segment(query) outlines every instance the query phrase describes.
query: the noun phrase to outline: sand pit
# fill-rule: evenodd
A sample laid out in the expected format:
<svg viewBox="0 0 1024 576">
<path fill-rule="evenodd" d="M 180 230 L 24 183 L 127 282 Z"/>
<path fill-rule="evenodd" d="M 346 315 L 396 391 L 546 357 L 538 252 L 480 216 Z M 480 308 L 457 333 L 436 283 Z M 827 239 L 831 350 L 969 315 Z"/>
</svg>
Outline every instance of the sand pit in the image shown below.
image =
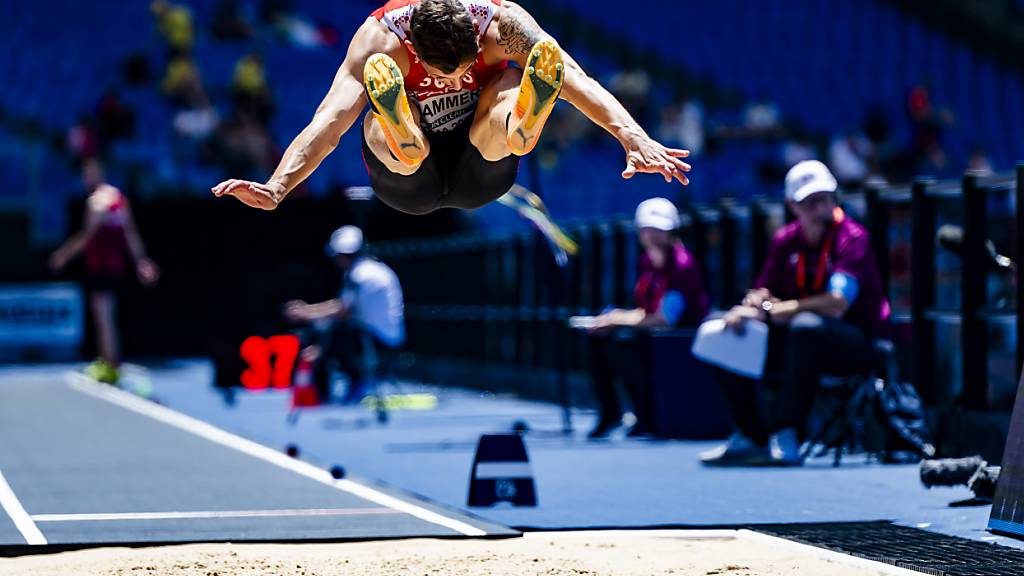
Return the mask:
<svg viewBox="0 0 1024 576">
<path fill-rule="evenodd" d="M 506 540 L 417 540 L 338 544 L 275 545 L 239 544 L 189 545 L 134 549 L 108 548 L 0 560 L 0 574 L 7 576 L 129 576 L 146 575 L 179 576 L 301 576 L 369 575 L 536 576 L 633 576 L 663 574 L 710 576 L 826 575 L 833 576 L 858 576 L 905 573 L 879 564 L 870 564 L 766 538 L 751 538 L 735 532 L 682 533 L 676 532 L 583 533 L 537 534 Z"/>
</svg>

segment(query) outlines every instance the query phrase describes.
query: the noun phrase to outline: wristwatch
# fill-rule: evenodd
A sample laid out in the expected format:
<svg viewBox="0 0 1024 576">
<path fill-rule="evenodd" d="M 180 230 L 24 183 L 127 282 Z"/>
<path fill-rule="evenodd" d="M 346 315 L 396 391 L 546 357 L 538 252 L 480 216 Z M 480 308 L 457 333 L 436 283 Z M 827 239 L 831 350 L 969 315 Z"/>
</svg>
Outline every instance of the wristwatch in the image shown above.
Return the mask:
<svg viewBox="0 0 1024 576">
<path fill-rule="evenodd" d="M 771 313 L 774 307 L 774 302 L 768 300 L 764 300 L 761 304 L 761 309 L 764 313 L 766 323 L 771 320 Z"/>
</svg>

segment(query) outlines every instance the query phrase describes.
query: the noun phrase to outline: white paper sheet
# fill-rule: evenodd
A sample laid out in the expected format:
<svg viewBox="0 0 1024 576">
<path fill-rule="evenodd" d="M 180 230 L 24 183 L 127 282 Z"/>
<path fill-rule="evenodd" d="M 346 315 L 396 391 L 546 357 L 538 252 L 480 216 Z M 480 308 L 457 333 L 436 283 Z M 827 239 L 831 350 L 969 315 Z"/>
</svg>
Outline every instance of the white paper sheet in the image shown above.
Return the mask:
<svg viewBox="0 0 1024 576">
<path fill-rule="evenodd" d="M 692 348 L 693 355 L 697 358 L 718 367 L 748 378 L 759 379 L 763 376 L 768 346 L 768 325 L 758 320 L 749 320 L 745 322 L 745 329 L 742 335 L 726 328 L 724 319 L 708 320 L 699 327 Z"/>
</svg>

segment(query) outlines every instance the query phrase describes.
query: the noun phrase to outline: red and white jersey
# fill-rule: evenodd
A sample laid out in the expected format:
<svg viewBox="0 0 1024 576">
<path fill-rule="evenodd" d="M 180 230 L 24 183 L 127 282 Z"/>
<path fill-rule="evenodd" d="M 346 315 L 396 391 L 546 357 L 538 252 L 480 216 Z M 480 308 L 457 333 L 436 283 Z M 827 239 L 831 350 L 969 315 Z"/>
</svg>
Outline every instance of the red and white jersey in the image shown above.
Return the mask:
<svg viewBox="0 0 1024 576">
<path fill-rule="evenodd" d="M 90 195 L 87 201 L 91 209 L 98 213 L 100 225 L 86 245 L 85 250 L 86 267 L 90 273 L 98 273 L 119 274 L 123 272 L 125 256 L 129 253 L 126 232 L 128 213 L 128 203 L 126 197 L 115 187 L 108 185 L 102 185 Z"/>
<path fill-rule="evenodd" d="M 414 53 L 409 51 L 410 66 L 404 80 L 406 90 L 416 104 L 421 114 L 421 125 L 424 131 L 432 133 L 452 131 L 473 117 L 482 87 L 494 77 L 507 67 L 507 62 L 491 65 L 485 64 L 482 53 L 462 79 L 462 87 L 458 90 L 446 87 L 438 80 L 428 74 Z M 371 15 L 387 26 L 404 43 L 409 33 L 413 9 L 420 0 L 391 0 Z M 459 0 L 479 24 L 481 36 L 486 31 L 492 20 L 501 0 Z"/>
</svg>

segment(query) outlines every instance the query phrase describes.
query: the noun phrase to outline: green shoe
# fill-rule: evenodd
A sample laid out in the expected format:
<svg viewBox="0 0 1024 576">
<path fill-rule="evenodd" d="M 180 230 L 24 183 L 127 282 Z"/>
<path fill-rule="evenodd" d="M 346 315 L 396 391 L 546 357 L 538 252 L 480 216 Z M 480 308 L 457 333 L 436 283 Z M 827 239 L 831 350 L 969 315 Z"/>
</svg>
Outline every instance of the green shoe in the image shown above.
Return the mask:
<svg viewBox="0 0 1024 576">
<path fill-rule="evenodd" d="M 120 373 L 118 368 L 108 363 L 101 359 L 98 359 L 85 368 L 84 373 L 89 377 L 99 382 L 113 385 L 117 383 L 120 377 Z"/>
</svg>

